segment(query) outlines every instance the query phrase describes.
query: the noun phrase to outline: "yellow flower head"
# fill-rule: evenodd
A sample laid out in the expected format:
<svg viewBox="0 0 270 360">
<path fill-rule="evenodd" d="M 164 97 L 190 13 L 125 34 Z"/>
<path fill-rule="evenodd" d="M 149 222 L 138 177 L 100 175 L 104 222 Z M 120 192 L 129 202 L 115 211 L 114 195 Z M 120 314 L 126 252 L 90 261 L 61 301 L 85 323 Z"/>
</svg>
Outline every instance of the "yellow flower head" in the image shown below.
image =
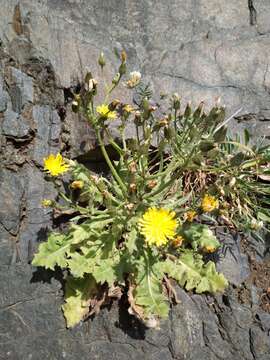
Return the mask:
<svg viewBox="0 0 270 360">
<path fill-rule="evenodd" d="M 96 109 L 97 113 L 103 117 L 106 118 L 110 119 L 114 119 L 118 116 L 117 115 L 115 111 L 110 111 L 108 105 L 104 104 L 97 106 Z"/>
<path fill-rule="evenodd" d="M 196 211 L 192 210 L 188 211 L 185 215 L 185 220 L 190 221 L 188 222 L 192 222 L 196 216 L 197 215 Z"/>
<path fill-rule="evenodd" d="M 212 253 L 216 251 L 216 248 L 212 246 L 205 246 L 203 250 L 208 253 Z"/>
<path fill-rule="evenodd" d="M 175 218 L 175 212 L 162 208 L 158 209 L 154 207 L 147 210 L 139 221 L 139 225 L 141 234 L 145 236 L 145 241 L 150 245 L 154 244 L 157 246 L 161 246 L 166 244 L 169 239 L 173 239 L 176 234 L 176 229 L 178 224 Z"/>
<path fill-rule="evenodd" d="M 181 246 L 184 240 L 184 238 L 180 235 L 178 236 L 174 239 L 172 243 L 175 248 L 177 248 Z"/>
<path fill-rule="evenodd" d="M 53 201 L 48 199 L 43 199 L 41 202 L 42 206 L 45 207 L 49 207 L 53 205 Z"/>
<path fill-rule="evenodd" d="M 129 104 L 125 104 L 123 107 L 123 110 L 128 113 L 134 112 L 134 108 L 130 105 Z"/>
<path fill-rule="evenodd" d="M 65 163 L 65 162 L 60 153 L 59 152 L 56 156 L 52 154 L 51 154 L 46 158 L 44 160 L 44 170 L 46 170 L 53 176 L 57 176 L 65 172 L 69 169 L 69 165 Z"/>
<path fill-rule="evenodd" d="M 210 195 L 206 194 L 202 200 L 201 205 L 201 207 L 204 212 L 211 212 L 216 209 L 218 208 L 219 204 L 218 200 L 214 197 Z"/>
<path fill-rule="evenodd" d="M 72 182 L 70 186 L 73 190 L 79 190 L 77 189 L 81 190 L 83 188 L 84 184 L 84 182 L 80 180 L 76 180 Z"/>
</svg>

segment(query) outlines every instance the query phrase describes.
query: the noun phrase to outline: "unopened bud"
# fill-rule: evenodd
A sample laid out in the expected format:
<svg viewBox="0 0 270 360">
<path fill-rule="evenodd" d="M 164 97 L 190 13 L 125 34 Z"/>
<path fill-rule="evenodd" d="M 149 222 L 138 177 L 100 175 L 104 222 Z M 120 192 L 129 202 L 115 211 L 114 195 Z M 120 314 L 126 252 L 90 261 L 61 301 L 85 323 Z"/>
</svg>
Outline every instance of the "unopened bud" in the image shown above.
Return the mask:
<svg viewBox="0 0 270 360">
<path fill-rule="evenodd" d="M 169 122 L 167 117 L 164 118 L 158 121 L 158 125 L 161 127 L 163 127 L 168 126 Z"/>
<path fill-rule="evenodd" d="M 224 196 L 225 196 L 225 192 L 223 188 L 222 187 L 218 187 L 220 188 L 218 189 L 221 195 Z"/>
<path fill-rule="evenodd" d="M 118 84 L 119 81 L 121 76 L 119 72 L 118 72 L 113 79 L 112 82 L 114 85 Z"/>
<path fill-rule="evenodd" d="M 108 107 L 110 111 L 114 111 L 116 108 L 120 103 L 120 101 L 118 99 L 114 99 L 108 106 Z"/>
<path fill-rule="evenodd" d="M 72 109 L 73 112 L 76 113 L 79 111 L 79 102 L 77 100 L 73 100 L 71 105 Z"/>
<path fill-rule="evenodd" d="M 108 195 L 110 195 L 108 191 L 107 190 L 103 190 L 102 193 L 103 197 L 106 199 L 107 199 L 111 196 Z"/>
<path fill-rule="evenodd" d="M 135 192 L 137 188 L 136 184 L 135 183 L 131 183 L 129 187 L 129 188 L 131 192 Z"/>
<path fill-rule="evenodd" d="M 135 174 L 137 170 L 137 166 L 135 161 L 132 161 L 129 165 L 129 171 L 134 174 L 134 172 Z"/>
<path fill-rule="evenodd" d="M 127 57 L 127 55 L 124 49 L 121 53 L 121 61 L 122 63 L 126 63 Z"/>
<path fill-rule="evenodd" d="M 140 111 L 137 111 L 134 113 L 135 117 L 134 121 L 136 125 L 141 125 L 142 121 L 141 120 L 141 115 Z"/>
<path fill-rule="evenodd" d="M 99 58 L 98 57 L 98 62 L 99 66 L 103 69 L 103 68 L 106 64 L 105 57 L 104 58 L 104 54 L 105 53 L 101 52 Z"/>
<path fill-rule="evenodd" d="M 172 96 L 172 104 L 174 109 L 177 110 L 180 108 L 180 97 L 178 93 L 174 93 Z"/>
<path fill-rule="evenodd" d="M 127 104 L 126 103 L 123 107 L 123 111 L 124 111 L 129 114 L 130 113 L 134 111 L 134 109 L 131 105 Z"/>
<path fill-rule="evenodd" d="M 259 221 L 253 218 L 251 221 L 250 226 L 251 229 L 254 230 L 260 230 L 263 226 L 263 221 Z"/>
<path fill-rule="evenodd" d="M 153 189 L 157 184 L 157 181 L 155 180 L 151 180 L 147 182 L 147 186 L 149 189 Z"/>
<path fill-rule="evenodd" d="M 184 116 L 185 118 L 189 118 L 191 114 L 192 113 L 191 104 L 189 101 L 186 106 L 185 113 L 184 111 Z"/>
<path fill-rule="evenodd" d="M 91 179 L 96 185 L 99 181 L 99 177 L 96 175 L 91 175 L 90 177 L 90 181 Z"/>
<path fill-rule="evenodd" d="M 184 238 L 182 236 L 178 236 L 172 241 L 172 245 L 176 248 L 181 246 L 183 242 Z"/>
<path fill-rule="evenodd" d="M 118 69 L 120 75 L 122 76 L 123 75 L 126 73 L 127 67 L 125 61 L 124 63 L 123 61 L 119 67 L 119 71 Z"/>
<path fill-rule="evenodd" d="M 164 138 L 165 136 L 166 140 L 169 140 L 173 138 L 174 136 L 174 132 L 172 128 L 170 127 L 165 127 L 164 130 Z"/>
<path fill-rule="evenodd" d="M 129 204 L 125 205 L 126 209 L 130 210 L 129 211 L 133 210 L 134 206 L 135 206 L 134 203 L 127 203 Z"/>
<path fill-rule="evenodd" d="M 88 90 L 90 91 L 95 90 L 98 83 L 97 80 L 96 80 L 92 78 L 92 79 L 89 80 L 88 85 Z"/>
</svg>

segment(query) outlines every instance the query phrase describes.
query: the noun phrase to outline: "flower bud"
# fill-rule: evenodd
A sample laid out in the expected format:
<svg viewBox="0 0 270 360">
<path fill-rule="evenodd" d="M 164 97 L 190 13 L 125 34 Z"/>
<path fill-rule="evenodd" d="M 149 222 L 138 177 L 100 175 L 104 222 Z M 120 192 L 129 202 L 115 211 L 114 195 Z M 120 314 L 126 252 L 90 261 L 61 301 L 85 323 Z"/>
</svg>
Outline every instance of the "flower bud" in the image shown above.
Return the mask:
<svg viewBox="0 0 270 360">
<path fill-rule="evenodd" d="M 130 113 L 134 111 L 134 109 L 131 105 L 127 104 L 126 103 L 123 107 L 123 111 L 124 111 L 129 114 Z"/>
<path fill-rule="evenodd" d="M 130 191 L 134 193 L 135 192 L 136 192 L 137 187 L 135 183 L 131 183 L 129 187 Z"/>
<path fill-rule="evenodd" d="M 184 112 L 184 116 L 185 118 L 189 118 L 192 112 L 191 105 L 191 104 L 189 101 L 186 106 L 186 108 Z"/>
<path fill-rule="evenodd" d="M 195 210 L 192 210 L 188 211 L 185 215 L 185 220 L 189 221 L 187 222 L 192 222 L 197 215 L 196 211 Z"/>
<path fill-rule="evenodd" d="M 121 76 L 119 72 L 118 73 L 117 72 L 115 76 L 112 81 L 112 82 L 114 85 L 118 84 L 119 81 Z"/>
<path fill-rule="evenodd" d="M 174 135 L 174 130 L 170 127 L 165 127 L 164 130 L 164 138 L 165 136 L 166 140 L 169 140 L 173 138 L 175 134 Z"/>
<path fill-rule="evenodd" d="M 164 127 L 168 126 L 169 123 L 168 118 L 169 117 L 164 117 L 164 118 L 159 120 L 158 122 L 158 126 L 160 127 Z"/>
<path fill-rule="evenodd" d="M 263 222 L 261 221 L 259 221 L 254 218 L 251 220 L 250 227 L 253 230 L 260 230 L 263 226 Z"/>
<path fill-rule="evenodd" d="M 73 100 L 71 105 L 72 109 L 73 112 L 76 113 L 79 111 L 79 102 L 77 100 Z"/>
<path fill-rule="evenodd" d="M 127 203 L 129 204 L 125 205 L 126 209 L 130 211 L 133 210 L 133 209 L 135 205 L 134 203 Z"/>
<path fill-rule="evenodd" d="M 179 235 L 180 236 L 178 236 L 172 241 L 172 245 L 176 248 L 181 246 L 183 242 L 184 238 L 183 237 Z"/>
<path fill-rule="evenodd" d="M 126 53 L 124 49 L 121 53 L 121 57 L 120 55 L 122 64 L 125 63 L 126 63 L 127 58 L 127 54 Z"/>
<path fill-rule="evenodd" d="M 132 174 L 136 173 L 137 169 L 137 166 L 135 161 L 132 161 L 129 165 L 129 170 Z"/>
<path fill-rule="evenodd" d="M 105 53 L 101 52 L 99 58 L 98 57 L 98 62 L 99 66 L 103 69 L 103 68 L 106 64 L 105 57 L 104 58 L 104 54 Z"/>
<path fill-rule="evenodd" d="M 97 84 L 98 84 L 97 80 L 96 80 L 92 78 L 92 79 L 89 80 L 88 85 L 88 89 L 90 92 L 94 90 L 96 90 Z"/>
<path fill-rule="evenodd" d="M 153 189 L 157 184 L 157 181 L 155 180 L 151 180 L 147 182 L 147 186 L 149 189 Z"/>
<path fill-rule="evenodd" d="M 141 125 L 142 122 L 141 115 L 140 111 L 136 111 L 134 115 L 135 115 L 135 117 L 134 121 L 137 126 L 140 125 Z"/>
<path fill-rule="evenodd" d="M 53 201 L 48 199 L 43 199 L 41 203 L 43 207 L 49 207 L 53 205 Z"/>
<path fill-rule="evenodd" d="M 119 65 L 119 70 L 118 70 L 121 76 L 125 74 L 127 69 L 126 63 L 124 62 L 125 63 L 121 63 L 120 67 Z"/>
<path fill-rule="evenodd" d="M 172 103 L 173 107 L 175 110 L 179 110 L 180 108 L 180 97 L 178 93 L 174 93 L 172 96 Z"/>
<path fill-rule="evenodd" d="M 115 99 L 108 105 L 108 109 L 111 111 L 114 111 L 116 108 L 120 103 L 121 102 L 117 99 Z"/>
<path fill-rule="evenodd" d="M 197 119 L 201 117 L 203 110 L 204 106 L 204 102 L 202 101 L 194 112 L 193 114 L 193 118 Z"/>
</svg>

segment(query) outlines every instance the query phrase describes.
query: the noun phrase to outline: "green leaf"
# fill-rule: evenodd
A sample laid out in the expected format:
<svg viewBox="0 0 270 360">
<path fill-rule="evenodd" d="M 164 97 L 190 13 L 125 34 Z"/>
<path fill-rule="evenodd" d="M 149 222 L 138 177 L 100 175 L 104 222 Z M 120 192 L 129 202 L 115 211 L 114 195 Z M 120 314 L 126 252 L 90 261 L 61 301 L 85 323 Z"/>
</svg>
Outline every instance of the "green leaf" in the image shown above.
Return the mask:
<svg viewBox="0 0 270 360">
<path fill-rule="evenodd" d="M 183 234 L 186 239 L 190 242 L 194 250 L 201 249 L 212 249 L 212 251 L 216 249 L 221 245 L 213 233 L 209 228 L 207 225 L 199 224 L 186 224 L 183 228 Z"/>
<path fill-rule="evenodd" d="M 77 252 L 75 252 L 71 254 L 71 258 L 67 260 L 69 269 L 70 269 L 71 274 L 75 277 L 82 277 L 86 273 L 92 273 L 93 269 L 93 267 L 96 261 L 95 258 L 88 258 L 84 255 L 81 255 Z"/>
<path fill-rule="evenodd" d="M 92 276 L 88 276 L 82 279 L 75 279 L 69 276 L 66 281 L 65 292 L 65 303 L 62 307 L 68 328 L 73 327 L 86 317 L 85 316 L 89 313 L 89 307 L 91 299 L 97 292 L 97 289 L 95 281 Z"/>
<path fill-rule="evenodd" d="M 259 211 L 257 215 L 259 219 L 265 222 L 266 222 L 270 223 L 270 216 L 269 216 L 263 212 Z"/>
<path fill-rule="evenodd" d="M 119 256 L 117 256 L 110 258 L 106 259 L 102 259 L 99 264 L 98 264 L 93 268 L 93 272 L 92 274 L 95 279 L 97 283 L 103 284 L 103 283 L 107 282 L 109 286 L 112 286 L 115 281 L 117 280 L 117 276 L 114 268 L 119 262 Z"/>
<path fill-rule="evenodd" d="M 78 244 L 90 238 L 91 234 L 92 235 L 90 231 L 90 227 L 88 224 L 84 224 L 78 225 L 72 224 L 71 227 L 71 233 L 73 237 L 73 244 Z"/>
<path fill-rule="evenodd" d="M 136 228 L 132 228 L 130 232 L 128 234 L 127 238 L 125 242 L 125 244 L 130 254 L 137 250 L 136 241 L 138 236 L 138 232 L 137 232 Z"/>
<path fill-rule="evenodd" d="M 224 276 L 216 271 L 214 263 L 210 261 L 205 266 L 202 260 L 202 257 L 198 255 L 194 256 L 193 252 L 185 252 L 181 257 L 181 258 L 175 261 L 168 259 L 163 263 L 163 271 L 176 280 L 180 285 L 188 290 L 194 289 L 197 293 L 208 292 L 214 293 L 217 292 L 223 292 L 226 287 L 228 283 Z"/>
<path fill-rule="evenodd" d="M 37 266 L 43 266 L 47 269 L 51 269 L 53 270 L 56 265 L 61 266 L 59 267 L 65 268 L 67 264 L 66 254 L 71 246 L 72 242 L 66 235 L 57 233 L 51 233 L 48 238 L 47 242 L 45 242 L 39 245 L 38 253 L 34 257 L 33 262 L 32 260 L 32 265 Z"/>
<path fill-rule="evenodd" d="M 165 319 L 168 315 L 169 310 L 169 306 L 167 297 L 163 293 L 162 284 L 163 274 L 160 270 L 160 263 L 158 262 L 155 263 L 154 259 L 149 255 L 141 258 L 139 262 L 138 271 L 135 279 L 136 285 L 134 292 L 134 297 L 136 305 L 141 306 L 144 310 L 145 318 L 149 318 L 152 316 L 158 316 Z"/>
<path fill-rule="evenodd" d="M 223 142 L 226 138 L 227 131 L 227 127 L 226 126 L 222 126 L 217 132 L 215 132 L 213 137 L 215 142 Z"/>
</svg>

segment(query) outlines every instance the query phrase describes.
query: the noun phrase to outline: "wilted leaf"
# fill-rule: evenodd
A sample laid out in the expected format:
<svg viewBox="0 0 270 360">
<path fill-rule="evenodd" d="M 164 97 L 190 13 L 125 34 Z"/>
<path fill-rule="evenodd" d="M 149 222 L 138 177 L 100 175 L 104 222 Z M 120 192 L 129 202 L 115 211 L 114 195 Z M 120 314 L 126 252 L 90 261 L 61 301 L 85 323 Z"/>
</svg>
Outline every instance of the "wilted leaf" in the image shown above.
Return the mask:
<svg viewBox="0 0 270 360">
<path fill-rule="evenodd" d="M 96 283 L 92 276 L 88 276 L 81 279 L 75 279 L 69 276 L 66 281 L 65 294 L 65 303 L 62 307 L 67 324 L 67 327 L 72 327 L 76 325 L 88 315 L 90 303 L 92 298 L 96 295 L 97 291 Z"/>
</svg>

